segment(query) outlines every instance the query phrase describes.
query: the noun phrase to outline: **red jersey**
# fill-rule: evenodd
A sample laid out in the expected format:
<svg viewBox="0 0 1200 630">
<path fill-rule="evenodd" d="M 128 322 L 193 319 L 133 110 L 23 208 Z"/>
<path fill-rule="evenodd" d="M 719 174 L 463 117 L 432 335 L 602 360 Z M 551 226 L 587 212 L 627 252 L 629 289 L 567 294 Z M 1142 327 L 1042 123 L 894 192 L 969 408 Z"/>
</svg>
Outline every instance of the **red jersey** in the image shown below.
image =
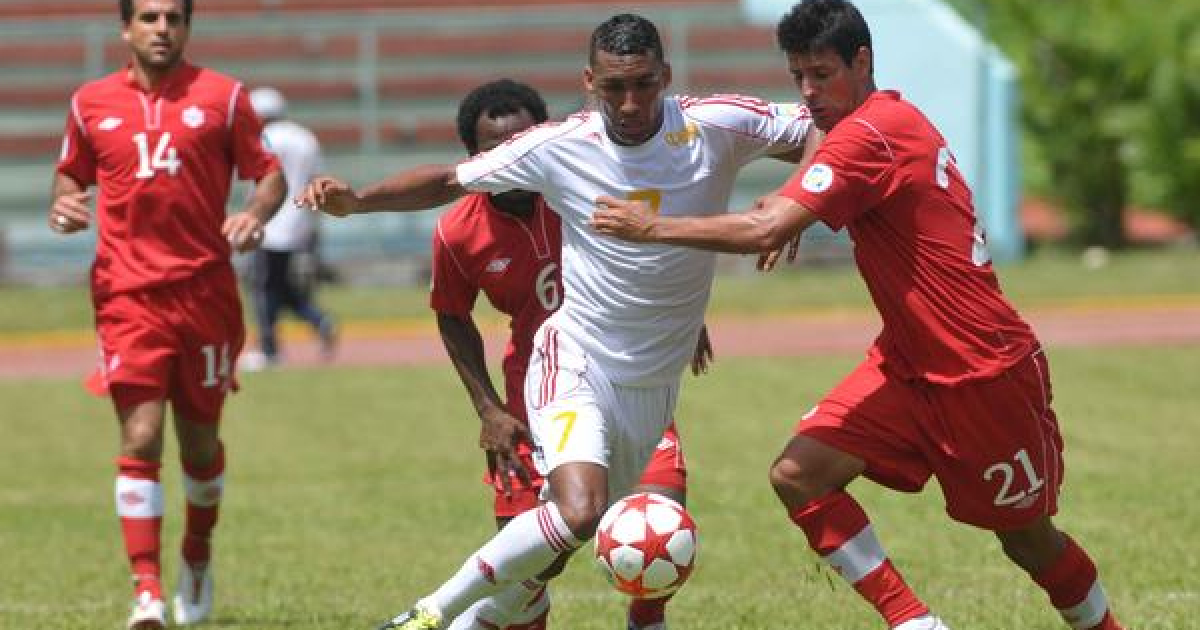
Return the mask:
<svg viewBox="0 0 1200 630">
<path fill-rule="evenodd" d="M 563 295 L 560 275 L 561 233 L 560 220 L 539 195 L 536 199 L 535 210 L 528 218 L 515 217 L 495 208 L 486 193 L 475 193 L 467 196 L 439 219 L 433 237 L 433 277 L 430 305 L 438 313 L 462 316 L 470 314 L 480 290 L 498 311 L 510 316 L 511 337 L 502 362 L 511 410 L 524 418 L 524 406 L 511 399 L 521 394 L 531 354 L 534 334 L 543 321 L 560 306 Z"/>
<path fill-rule="evenodd" d="M 98 229 L 97 251 L 92 270 L 92 291 L 97 297 L 156 286 L 191 277 L 207 267 L 230 264 L 231 246 L 220 232 L 235 166 L 241 179 L 259 179 L 278 167 L 274 157 L 263 148 L 260 137 L 262 126 L 239 82 L 212 71 L 182 62 L 154 93 L 145 91 L 133 79 L 129 68 L 85 84 L 72 96 L 58 171 L 86 186 L 97 185 L 96 222 Z"/>
<path fill-rule="evenodd" d="M 856 262 L 882 319 L 884 327 L 873 348 L 893 373 L 945 385 L 996 375 L 1028 355 L 1037 342 L 1031 330 L 1002 294 L 985 246 L 982 229 L 974 211 L 970 191 L 959 172 L 941 134 L 921 112 L 894 91 L 878 91 L 830 131 L 807 170 L 792 177 L 779 193 L 806 206 L 834 231 L 846 227 L 853 242 Z"/>
</svg>

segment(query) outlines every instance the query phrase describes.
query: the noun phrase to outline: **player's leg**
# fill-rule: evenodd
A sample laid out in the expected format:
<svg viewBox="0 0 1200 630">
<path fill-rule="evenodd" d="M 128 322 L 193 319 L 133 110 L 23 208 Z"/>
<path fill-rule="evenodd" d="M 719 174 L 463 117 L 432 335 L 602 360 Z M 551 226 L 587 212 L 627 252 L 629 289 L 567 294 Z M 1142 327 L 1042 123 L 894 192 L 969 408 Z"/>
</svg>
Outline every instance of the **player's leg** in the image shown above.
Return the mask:
<svg viewBox="0 0 1200 630">
<path fill-rule="evenodd" d="M 219 519 L 220 504 L 224 491 L 225 451 L 219 436 L 220 417 L 227 393 L 236 387 L 231 360 L 241 352 L 245 333 L 236 286 L 232 275 L 218 271 L 189 282 L 173 292 L 176 331 L 181 341 L 170 387 L 175 429 L 178 442 L 186 504 L 179 576 L 173 601 L 174 621 L 178 624 L 198 623 L 211 615 L 213 600 L 212 536 Z"/>
<path fill-rule="evenodd" d="M 878 367 L 868 362 L 856 369 L 798 423 L 797 432 L 770 469 L 770 482 L 792 521 L 802 529 L 811 548 L 874 607 L 890 628 L 943 628 L 940 621 L 930 615 L 928 607 L 913 593 L 883 548 L 865 511 L 843 488 L 864 472 L 874 480 L 895 489 L 918 490 L 930 475 L 902 433 L 892 433 L 907 424 L 907 397 L 902 389 L 892 386 Z"/>
<path fill-rule="evenodd" d="M 509 630 L 545 630 L 550 608 L 550 599 L 547 581 L 558 574 L 567 557 L 563 555 L 554 574 L 539 576 L 510 585 L 501 592 L 478 601 L 449 625 L 449 630 L 471 630 L 501 628 Z M 532 461 L 532 443 L 521 443 L 517 448 L 526 469 L 531 474 L 531 484 L 524 484 L 515 474 L 510 474 L 511 493 L 507 494 L 501 481 L 488 471 L 484 479 L 494 492 L 493 509 L 498 530 L 502 529 L 517 515 L 535 509 L 541 504 L 540 491 L 544 480 Z M 519 392 L 523 384 L 517 384 L 515 397 L 513 387 L 509 387 L 509 407 L 521 417 L 525 416 L 523 398 Z M 520 401 L 520 412 L 513 409 L 514 399 Z"/>
<path fill-rule="evenodd" d="M 1034 581 L 1047 593 L 1052 603 L 1070 627 L 1080 630 L 1122 630 L 1112 612 L 1095 565 L 1084 549 L 1070 537 L 1056 528 L 1048 516 L 1042 516 L 1030 525 L 1014 530 L 996 532 L 1006 555 L 1029 574 Z"/>
<path fill-rule="evenodd" d="M 170 331 L 165 329 L 153 293 L 114 295 L 97 303 L 96 328 L 103 357 L 98 384 L 110 394 L 120 428 L 120 447 L 115 484 L 115 505 L 135 584 L 133 609 L 129 619 L 130 628 L 161 628 L 165 623 L 165 608 L 162 598 L 160 548 L 160 533 L 164 507 L 162 486 L 159 479 L 168 382 L 172 368 L 174 347 Z"/>
<path fill-rule="evenodd" d="M 634 492 L 649 492 L 664 495 L 678 502 L 682 505 L 686 505 L 686 465 L 682 447 L 676 427 L 673 422 L 664 434 Z M 631 599 L 627 615 L 627 626 L 629 630 L 662 630 L 666 628 L 666 607 L 673 594 L 664 597 L 645 599 Z"/>
<path fill-rule="evenodd" d="M 128 625 L 132 629 L 152 629 L 165 627 L 165 608 L 162 591 L 160 531 L 164 509 L 163 492 L 159 477 L 163 444 L 164 402 L 153 397 L 161 395 L 152 388 L 114 385 L 110 387 L 121 428 L 121 444 L 115 488 L 115 501 L 126 553 L 130 563 L 134 584 L 134 602 Z"/>
<path fill-rule="evenodd" d="M 286 260 L 280 252 L 263 251 L 266 272 L 264 282 L 264 320 L 260 325 L 260 333 L 262 337 L 262 351 L 270 363 L 278 362 L 280 358 L 280 343 L 278 333 L 279 320 L 287 299 L 288 284 Z"/>
<path fill-rule="evenodd" d="M 212 535 L 218 521 L 220 504 L 224 491 L 225 454 L 223 445 L 219 438 L 217 420 L 195 411 L 177 408 L 175 412 L 175 429 L 179 443 L 186 508 L 178 580 L 173 605 L 174 621 L 178 624 L 196 623 L 210 616 L 213 602 Z"/>
<path fill-rule="evenodd" d="M 399 616 L 384 626 L 412 630 L 434 630 L 446 627 L 476 602 L 496 594 L 513 584 L 539 576 L 551 568 L 561 556 L 568 555 L 593 535 L 607 501 L 607 470 L 601 465 L 589 462 L 568 462 L 557 467 L 549 474 L 550 500 L 537 508 L 516 516 L 489 541 L 471 555 L 457 572 L 434 592 L 418 601 L 413 610 Z"/>
<path fill-rule="evenodd" d="M 995 531 L 1006 555 L 1026 572 L 1046 593 L 1067 624 L 1076 629 L 1119 630 L 1120 626 L 1113 615 L 1093 561 L 1075 541 L 1054 526 L 1050 517 L 1057 512 L 1057 498 L 1064 472 L 1062 439 L 1052 405 L 1049 372 L 1045 354 L 1038 350 L 999 377 L 967 388 L 955 388 L 941 401 L 941 406 L 971 419 L 971 431 L 957 430 L 960 451 L 973 454 L 967 466 L 937 472 L 947 496 L 949 513 L 959 520 Z M 969 480 L 979 480 L 976 488 L 968 486 Z"/>
<path fill-rule="evenodd" d="M 315 283 L 315 262 L 308 253 L 287 251 L 278 253 L 285 258 L 286 278 L 286 288 L 284 294 L 284 304 L 310 326 L 317 335 L 321 345 L 322 356 L 327 359 L 332 355 L 334 340 L 334 323 L 330 317 L 319 309 L 313 299 L 313 287 Z"/>
</svg>

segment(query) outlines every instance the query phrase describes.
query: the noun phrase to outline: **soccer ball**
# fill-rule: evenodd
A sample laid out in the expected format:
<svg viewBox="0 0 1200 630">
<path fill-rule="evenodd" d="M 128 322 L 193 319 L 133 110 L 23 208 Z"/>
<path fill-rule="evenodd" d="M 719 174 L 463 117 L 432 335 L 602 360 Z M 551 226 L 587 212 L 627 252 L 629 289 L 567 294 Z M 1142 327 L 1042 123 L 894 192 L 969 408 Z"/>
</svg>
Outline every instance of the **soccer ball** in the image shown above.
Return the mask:
<svg viewBox="0 0 1200 630">
<path fill-rule="evenodd" d="M 687 580 L 693 569 L 697 546 L 696 525 L 683 506 L 668 497 L 651 493 L 638 493 L 620 499 L 608 509 L 600 521 L 594 541 L 594 558 L 597 566 L 619 592 L 641 599 L 662 597 L 674 592 Z"/>
</svg>

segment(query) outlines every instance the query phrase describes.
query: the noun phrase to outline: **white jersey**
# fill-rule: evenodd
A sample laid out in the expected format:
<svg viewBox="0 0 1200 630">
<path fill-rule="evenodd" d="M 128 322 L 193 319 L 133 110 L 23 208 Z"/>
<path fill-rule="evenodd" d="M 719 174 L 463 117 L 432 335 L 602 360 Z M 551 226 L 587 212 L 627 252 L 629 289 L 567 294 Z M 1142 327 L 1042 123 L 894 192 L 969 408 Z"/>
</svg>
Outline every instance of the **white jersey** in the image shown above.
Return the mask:
<svg viewBox="0 0 1200 630">
<path fill-rule="evenodd" d="M 757 99 L 729 95 L 699 99 L 683 96 L 664 98 L 664 124 L 656 135 L 640 146 L 618 146 L 607 136 L 600 112 L 581 112 L 560 123 L 543 124 L 457 166 L 457 180 L 470 191 L 501 192 L 513 189 L 537 191 L 562 218 L 564 303 L 548 322 L 570 335 L 615 383 L 634 386 L 659 386 L 676 382 L 693 354 L 714 278 L 715 253 L 666 245 L 629 243 L 598 234 L 587 225 L 599 196 L 644 200 L 665 216 L 699 216 L 726 212 L 738 170 L 754 158 L 800 148 L 812 123 L 808 111 L 800 106 L 770 104 Z"/>
<path fill-rule="evenodd" d="M 298 207 L 292 199 L 321 168 L 321 155 L 318 140 L 310 130 L 292 121 L 280 120 L 268 123 L 263 130 L 264 143 L 280 162 L 288 190 L 285 200 L 277 212 L 264 228 L 264 237 L 261 248 L 273 251 L 303 251 L 310 245 L 316 228 L 317 214 L 305 208 Z"/>
</svg>

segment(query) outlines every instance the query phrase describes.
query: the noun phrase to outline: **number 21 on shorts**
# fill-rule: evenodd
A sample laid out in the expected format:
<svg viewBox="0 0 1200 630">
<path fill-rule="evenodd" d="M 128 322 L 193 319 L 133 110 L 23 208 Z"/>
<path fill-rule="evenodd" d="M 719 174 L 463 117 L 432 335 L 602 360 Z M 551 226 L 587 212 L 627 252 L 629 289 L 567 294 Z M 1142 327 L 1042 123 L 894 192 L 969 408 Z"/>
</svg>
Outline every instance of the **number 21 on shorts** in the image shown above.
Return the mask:
<svg viewBox="0 0 1200 630">
<path fill-rule="evenodd" d="M 1000 486 L 993 501 L 996 506 L 1003 507 L 1010 506 L 1023 507 L 1023 503 L 1035 498 L 1046 482 L 1039 477 L 1026 450 L 1022 448 L 1013 456 L 1013 460 L 1019 464 L 1019 469 L 1009 462 L 998 462 L 985 469 L 983 476 L 985 481 L 999 480 Z M 1023 490 L 1014 485 L 1023 474 L 1026 486 Z"/>
</svg>

